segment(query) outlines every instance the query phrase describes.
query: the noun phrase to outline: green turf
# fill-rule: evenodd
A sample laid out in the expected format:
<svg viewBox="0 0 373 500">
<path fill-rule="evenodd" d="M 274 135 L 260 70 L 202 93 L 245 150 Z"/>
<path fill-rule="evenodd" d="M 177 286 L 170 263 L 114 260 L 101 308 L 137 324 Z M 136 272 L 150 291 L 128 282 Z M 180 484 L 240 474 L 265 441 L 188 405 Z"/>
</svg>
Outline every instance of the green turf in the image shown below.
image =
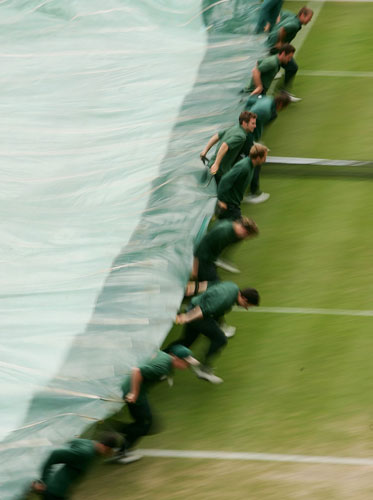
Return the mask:
<svg viewBox="0 0 373 500">
<path fill-rule="evenodd" d="M 152 391 L 151 400 L 161 419 L 161 432 L 143 439 L 139 446 L 150 448 L 241 451 L 274 453 L 366 457 L 373 455 L 373 416 L 370 399 L 373 388 L 371 372 L 373 346 L 372 317 L 363 317 L 255 312 L 232 312 L 226 319 L 237 327 L 237 333 L 216 362 L 217 372 L 225 382 L 217 387 L 198 380 L 190 372 L 178 373 L 172 390 L 164 383 Z M 349 177 L 347 168 L 344 176 L 332 178 L 325 176 L 305 178 L 295 175 L 267 175 L 263 166 L 262 188 L 272 194 L 270 200 L 262 205 L 243 207 L 244 213 L 256 219 L 261 231 L 259 238 L 243 243 L 235 250 L 232 258 L 241 271 L 240 275 L 221 274 L 224 279 L 234 280 L 241 286 L 250 285 L 259 288 L 263 307 L 283 307 L 372 310 L 373 283 L 372 262 L 373 234 L 371 230 L 373 210 L 373 180 Z M 115 466 L 99 468 L 74 496 L 76 500 L 152 499 L 157 500 L 210 499 L 317 500 L 366 499 L 372 497 L 371 469 L 359 467 L 147 458 L 128 467 Z M 370 133 L 372 118 L 372 79 L 298 76 L 294 90 L 305 98 L 283 113 L 264 136 L 274 155 L 373 160 Z M 297 57 L 301 67 L 308 70 L 373 71 L 371 23 L 373 4 L 326 3 Z M 203 338 L 193 348 L 198 357 L 206 346 Z M 168 341 L 180 334 L 182 328 L 174 327 Z M 290 9 L 296 10 L 297 4 L 290 3 Z"/>
<path fill-rule="evenodd" d="M 263 141 L 270 146 L 272 155 L 281 156 L 361 160 L 373 160 L 373 149 L 369 131 L 369 127 L 373 120 L 373 77 L 355 77 L 307 76 L 297 75 L 293 88 L 294 93 L 305 98 L 300 103 L 294 104 L 282 112 L 274 123 L 265 133 Z M 373 7 L 371 3 L 343 3 L 325 3 L 312 28 L 306 26 L 301 29 L 309 31 L 302 46 L 296 53 L 296 59 L 300 70 L 315 71 L 348 71 L 373 72 L 373 35 L 369 27 L 373 14 Z M 295 12 L 298 6 L 290 3 L 289 8 Z"/>
</svg>

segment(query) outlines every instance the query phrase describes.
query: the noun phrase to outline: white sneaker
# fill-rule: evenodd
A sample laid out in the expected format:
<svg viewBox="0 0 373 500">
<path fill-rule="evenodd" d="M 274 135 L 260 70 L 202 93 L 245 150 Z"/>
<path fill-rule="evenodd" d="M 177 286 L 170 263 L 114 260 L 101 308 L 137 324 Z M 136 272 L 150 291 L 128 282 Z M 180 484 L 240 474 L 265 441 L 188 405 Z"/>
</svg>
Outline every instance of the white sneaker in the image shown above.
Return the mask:
<svg viewBox="0 0 373 500">
<path fill-rule="evenodd" d="M 263 192 L 259 195 L 249 195 L 244 197 L 243 200 L 244 203 L 254 204 L 258 204 L 264 202 L 269 199 L 270 195 L 271 194 Z"/>
<path fill-rule="evenodd" d="M 219 384 L 223 382 L 223 379 L 213 374 L 212 370 L 206 367 L 193 367 L 193 369 L 196 374 L 198 378 L 208 381 L 213 384 Z"/>
<path fill-rule="evenodd" d="M 290 100 L 290 102 L 294 102 L 292 103 L 298 102 L 302 100 L 302 98 L 297 97 L 292 94 L 288 92 L 285 93 L 289 96 Z"/>
<path fill-rule="evenodd" d="M 116 462 L 116 463 L 124 465 L 126 465 L 139 460 L 144 457 L 143 456 L 143 455 L 133 452 L 127 452 L 122 458 L 118 458 L 118 459 Z"/>
<path fill-rule="evenodd" d="M 230 338 L 234 336 L 236 332 L 236 327 L 228 325 L 226 323 L 222 323 L 224 324 L 220 325 L 221 328 L 227 338 Z"/>
<path fill-rule="evenodd" d="M 215 265 L 229 272 L 234 273 L 240 273 L 239 269 L 235 267 L 231 264 L 221 259 L 217 259 L 215 262 Z"/>
</svg>

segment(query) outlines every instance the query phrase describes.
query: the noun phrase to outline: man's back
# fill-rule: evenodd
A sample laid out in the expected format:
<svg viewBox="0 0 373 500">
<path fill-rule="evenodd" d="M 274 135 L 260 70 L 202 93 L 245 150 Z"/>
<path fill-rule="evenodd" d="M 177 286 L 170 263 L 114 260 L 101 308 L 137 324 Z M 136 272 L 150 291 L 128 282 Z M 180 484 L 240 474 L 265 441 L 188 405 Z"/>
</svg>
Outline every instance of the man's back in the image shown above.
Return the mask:
<svg viewBox="0 0 373 500">
<path fill-rule="evenodd" d="M 277 117 L 275 101 L 273 96 L 265 96 L 255 99 L 249 99 L 246 108 L 257 115 L 256 128 L 253 133 L 255 141 L 258 141 L 261 137 L 264 131 L 264 127 L 271 121 Z"/>
<path fill-rule="evenodd" d="M 88 469 L 96 456 L 95 442 L 90 440 L 82 439 L 74 439 L 69 446 L 53 451 L 44 465 L 41 479 L 45 482 L 47 488 L 47 492 L 60 498 L 67 498 L 71 487 Z M 58 470 L 51 470 L 55 466 L 59 466 Z"/>
</svg>

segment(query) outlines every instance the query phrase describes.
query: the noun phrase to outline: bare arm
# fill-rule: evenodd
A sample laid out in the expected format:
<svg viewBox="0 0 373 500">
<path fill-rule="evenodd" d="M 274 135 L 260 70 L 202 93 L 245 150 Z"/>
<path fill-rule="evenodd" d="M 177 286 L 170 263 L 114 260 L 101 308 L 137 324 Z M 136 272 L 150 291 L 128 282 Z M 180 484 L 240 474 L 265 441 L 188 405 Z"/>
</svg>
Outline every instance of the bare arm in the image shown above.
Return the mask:
<svg viewBox="0 0 373 500">
<path fill-rule="evenodd" d="M 132 369 L 131 378 L 131 392 L 126 395 L 125 398 L 127 402 L 131 403 L 135 403 L 137 400 L 142 382 L 143 380 L 140 369 L 136 367 Z"/>
<path fill-rule="evenodd" d="M 216 132 L 216 134 L 212 136 L 203 150 L 200 154 L 200 158 L 205 157 L 208 152 L 219 140 L 219 136 Z"/>
<path fill-rule="evenodd" d="M 198 305 L 186 313 L 183 313 L 176 316 L 175 324 L 183 324 L 188 323 L 195 320 L 203 318 L 203 314 L 201 309 Z"/>
<path fill-rule="evenodd" d="M 275 47 L 279 48 L 286 42 L 284 42 L 286 35 L 286 31 L 284 27 L 281 27 L 278 34 L 278 40 L 275 46 Z"/>
<path fill-rule="evenodd" d="M 252 71 L 252 75 L 253 81 L 255 85 L 255 89 L 252 91 L 250 95 L 256 95 L 261 94 L 261 93 L 263 90 L 263 85 L 261 79 L 261 73 L 256 65 Z"/>
<path fill-rule="evenodd" d="M 192 277 L 196 279 L 198 275 L 199 265 L 199 259 L 196 257 L 194 257 L 192 271 Z"/>
<path fill-rule="evenodd" d="M 206 291 L 208 286 L 208 281 L 199 281 L 201 282 L 195 281 L 189 281 L 186 287 L 185 296 L 190 297 Z"/>
<path fill-rule="evenodd" d="M 211 174 L 217 174 L 215 173 L 219 170 L 220 164 L 224 156 L 227 152 L 229 148 L 227 143 L 223 142 L 219 149 L 214 163 L 211 167 L 210 170 Z"/>
</svg>

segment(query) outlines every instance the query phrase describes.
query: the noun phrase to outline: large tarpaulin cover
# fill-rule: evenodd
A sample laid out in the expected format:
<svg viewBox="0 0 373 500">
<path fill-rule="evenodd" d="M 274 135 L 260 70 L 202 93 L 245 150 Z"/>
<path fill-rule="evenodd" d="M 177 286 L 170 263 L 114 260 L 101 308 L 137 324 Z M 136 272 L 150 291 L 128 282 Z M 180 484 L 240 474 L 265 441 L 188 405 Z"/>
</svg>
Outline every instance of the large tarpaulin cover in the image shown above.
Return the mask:
<svg viewBox="0 0 373 500">
<path fill-rule="evenodd" d="M 214 209 L 216 190 L 198 156 L 206 141 L 218 130 L 236 122 L 241 106 L 239 93 L 259 55 L 263 53 L 263 39 L 251 34 L 257 6 L 249 1 L 108 0 L 103 3 L 98 0 L 3 0 L 0 4 L 1 83 L 0 198 L 1 336 L 0 499 L 16 498 L 40 470 L 40 465 L 53 448 L 80 434 L 88 424 L 120 408 L 120 385 L 130 367 L 152 354 L 159 347 L 173 323 L 191 267 L 193 243 L 205 229 Z"/>
</svg>

